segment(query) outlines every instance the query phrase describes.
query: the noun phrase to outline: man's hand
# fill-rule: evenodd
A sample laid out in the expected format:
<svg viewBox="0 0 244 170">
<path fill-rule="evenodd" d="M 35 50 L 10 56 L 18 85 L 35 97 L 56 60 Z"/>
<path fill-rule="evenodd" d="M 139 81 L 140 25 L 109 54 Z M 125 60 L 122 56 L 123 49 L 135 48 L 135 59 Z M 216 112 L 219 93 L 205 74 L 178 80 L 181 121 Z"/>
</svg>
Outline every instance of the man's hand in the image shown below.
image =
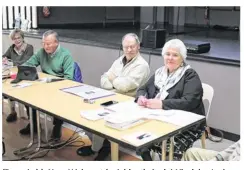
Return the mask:
<svg viewBox="0 0 244 170">
<path fill-rule="evenodd" d="M 146 102 L 146 106 L 147 108 L 156 109 L 162 109 L 163 105 L 162 101 L 159 99 L 150 99 Z"/>
<path fill-rule="evenodd" d="M 112 73 L 111 72 L 108 76 L 109 81 L 112 82 L 113 82 L 113 80 L 117 77 Z"/>
<path fill-rule="evenodd" d="M 138 100 L 137 101 L 138 105 L 143 106 L 145 106 L 145 108 L 148 100 L 147 98 L 143 96 L 139 96 Z"/>
</svg>

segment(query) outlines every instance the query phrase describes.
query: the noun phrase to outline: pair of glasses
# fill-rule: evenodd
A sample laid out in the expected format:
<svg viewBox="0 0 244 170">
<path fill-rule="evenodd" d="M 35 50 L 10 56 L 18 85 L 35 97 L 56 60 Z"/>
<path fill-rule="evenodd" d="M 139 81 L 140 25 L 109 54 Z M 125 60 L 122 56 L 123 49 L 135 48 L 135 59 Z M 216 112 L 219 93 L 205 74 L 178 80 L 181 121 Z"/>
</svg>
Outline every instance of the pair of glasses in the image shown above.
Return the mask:
<svg viewBox="0 0 244 170">
<path fill-rule="evenodd" d="M 136 45 L 133 45 L 129 46 L 123 46 L 123 49 L 126 50 L 130 49 L 134 49 L 138 46 Z"/>
<path fill-rule="evenodd" d="M 21 37 L 17 37 L 12 39 L 14 40 L 12 41 L 20 40 L 23 38 Z"/>
</svg>

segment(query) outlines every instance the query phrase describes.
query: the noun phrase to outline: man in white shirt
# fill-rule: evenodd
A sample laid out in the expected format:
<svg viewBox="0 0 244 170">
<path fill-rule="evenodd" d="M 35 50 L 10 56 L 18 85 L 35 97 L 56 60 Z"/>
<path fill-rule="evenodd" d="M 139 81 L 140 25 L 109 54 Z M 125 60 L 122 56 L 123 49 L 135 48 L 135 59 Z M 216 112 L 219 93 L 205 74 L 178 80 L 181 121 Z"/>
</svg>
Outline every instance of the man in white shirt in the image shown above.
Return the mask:
<svg viewBox="0 0 244 170">
<path fill-rule="evenodd" d="M 140 46 L 140 42 L 138 36 L 133 33 L 129 33 L 122 37 L 122 42 L 123 50 L 124 54 L 116 60 L 114 62 L 109 70 L 101 76 L 101 87 L 105 89 L 115 91 L 115 92 L 127 95 L 134 97 L 138 88 L 144 84 L 148 80 L 150 72 L 149 66 L 148 64 L 139 53 Z M 110 151 L 110 142 L 99 136 L 86 132 L 87 136 L 92 140 L 92 146 L 88 146 L 82 147 L 77 150 L 77 154 L 81 156 L 89 156 L 94 154 L 98 152 L 98 154 L 95 160 L 103 160 L 109 155 Z"/>
<path fill-rule="evenodd" d="M 150 71 L 148 63 L 142 57 L 139 52 L 140 46 L 140 42 L 136 34 L 132 33 L 128 33 L 122 38 L 122 42 L 123 50 L 124 54 L 116 60 L 114 62 L 109 70 L 101 76 L 101 87 L 108 90 L 112 90 L 116 92 L 134 97 L 136 93 L 136 90 L 148 80 L 149 75 Z"/>
</svg>

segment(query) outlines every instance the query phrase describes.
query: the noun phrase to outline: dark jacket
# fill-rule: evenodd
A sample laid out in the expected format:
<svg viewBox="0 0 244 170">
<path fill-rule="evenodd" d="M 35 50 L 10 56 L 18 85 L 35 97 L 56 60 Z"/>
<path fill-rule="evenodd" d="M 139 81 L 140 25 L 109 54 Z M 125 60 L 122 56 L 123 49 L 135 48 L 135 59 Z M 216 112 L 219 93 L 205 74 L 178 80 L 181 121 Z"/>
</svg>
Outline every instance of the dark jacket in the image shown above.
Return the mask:
<svg viewBox="0 0 244 170">
<path fill-rule="evenodd" d="M 12 44 L 14 45 L 11 45 L 5 53 L 5 54 L 2 55 L 2 57 L 7 57 L 7 58 L 12 60 L 15 67 L 16 66 L 20 65 L 22 64 L 28 60 L 33 54 L 33 46 L 29 44 L 27 44 L 27 46 L 25 50 L 22 55 L 19 55 L 15 52 L 14 47 L 16 45 Z"/>
<path fill-rule="evenodd" d="M 203 90 L 201 81 L 198 75 L 195 70 L 191 69 L 188 69 L 183 76 L 179 81 L 178 83 L 168 90 L 166 91 L 170 94 L 162 101 L 163 105 L 163 109 L 167 110 L 172 109 L 176 109 L 188 111 L 201 115 L 205 115 L 205 112 L 203 102 L 202 103 Z M 148 81 L 145 85 L 139 88 L 136 95 L 136 102 L 138 98 L 138 97 L 142 95 L 145 96 L 150 99 L 155 97 L 159 91 L 159 89 L 154 85 L 155 75 L 155 73 Z"/>
</svg>

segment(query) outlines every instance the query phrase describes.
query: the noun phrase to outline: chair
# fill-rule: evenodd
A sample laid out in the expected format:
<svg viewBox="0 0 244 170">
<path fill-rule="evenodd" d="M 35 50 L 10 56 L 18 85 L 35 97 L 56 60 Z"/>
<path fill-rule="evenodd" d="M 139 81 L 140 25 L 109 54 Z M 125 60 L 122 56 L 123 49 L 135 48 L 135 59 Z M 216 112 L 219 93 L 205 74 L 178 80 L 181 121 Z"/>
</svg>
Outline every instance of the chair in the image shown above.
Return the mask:
<svg viewBox="0 0 244 170">
<path fill-rule="evenodd" d="M 4 138 L 2 136 L 2 157 L 4 155 L 6 150 L 4 140 L 3 142 Z"/>
<path fill-rule="evenodd" d="M 203 91 L 203 95 L 202 100 L 205 108 L 206 120 L 208 119 L 210 109 L 212 101 L 214 95 L 214 91 L 213 87 L 210 86 L 210 85 L 203 83 L 202 82 Z M 204 148 L 205 150 L 206 146 L 206 132 L 204 132 L 201 138 L 201 142 L 202 148 Z"/>
<path fill-rule="evenodd" d="M 210 86 L 210 85 L 203 83 L 202 82 L 203 91 L 203 95 L 202 100 L 205 108 L 206 120 L 208 119 L 210 109 L 212 101 L 214 95 L 214 91 L 213 87 Z M 206 149 L 206 133 L 205 131 L 201 137 L 201 142 L 202 148 Z M 153 152 L 152 154 L 152 158 L 154 161 L 155 156 L 155 152 Z M 170 149 L 172 149 L 171 147 Z"/>
<path fill-rule="evenodd" d="M 77 82 L 83 83 L 82 76 L 82 74 L 79 66 L 77 62 L 74 62 L 74 71 L 73 80 Z"/>
</svg>

